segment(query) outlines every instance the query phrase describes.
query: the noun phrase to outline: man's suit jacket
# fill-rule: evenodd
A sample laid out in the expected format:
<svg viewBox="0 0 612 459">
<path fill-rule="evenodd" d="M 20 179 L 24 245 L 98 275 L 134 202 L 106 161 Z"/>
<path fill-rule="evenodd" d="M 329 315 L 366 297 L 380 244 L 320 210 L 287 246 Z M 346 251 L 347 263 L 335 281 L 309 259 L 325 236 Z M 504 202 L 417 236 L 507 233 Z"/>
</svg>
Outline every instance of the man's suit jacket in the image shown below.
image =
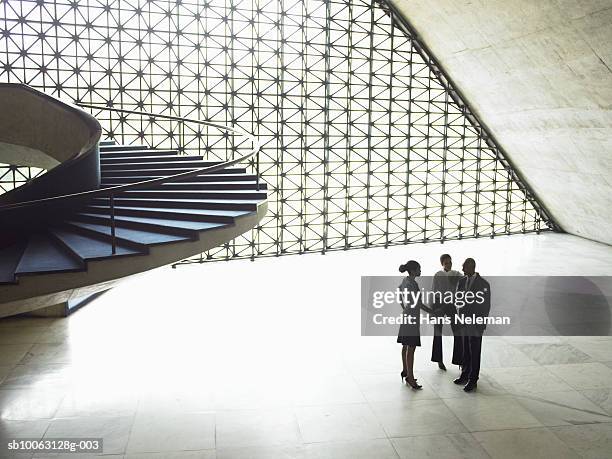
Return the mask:
<svg viewBox="0 0 612 459">
<path fill-rule="evenodd" d="M 474 298 L 472 302 L 467 302 L 463 307 L 457 310 L 457 314 L 464 316 L 488 317 L 491 305 L 491 293 L 489 283 L 476 272 L 468 290 L 475 293 L 483 292 L 484 301 L 482 303 L 478 301 L 478 298 Z M 464 334 L 471 335 L 482 335 L 486 327 L 486 324 L 458 324 L 458 328 L 462 330 Z M 462 291 L 466 291 L 466 285 L 469 278 L 465 276 L 459 279 L 456 292 Z"/>
</svg>

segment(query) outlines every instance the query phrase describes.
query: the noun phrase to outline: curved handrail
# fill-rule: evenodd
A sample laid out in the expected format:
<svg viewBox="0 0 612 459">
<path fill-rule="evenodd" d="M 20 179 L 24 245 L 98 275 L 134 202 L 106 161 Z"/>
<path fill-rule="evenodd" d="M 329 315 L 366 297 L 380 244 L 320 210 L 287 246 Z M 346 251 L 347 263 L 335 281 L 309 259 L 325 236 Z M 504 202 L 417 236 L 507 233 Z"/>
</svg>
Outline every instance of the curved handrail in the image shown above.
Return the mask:
<svg viewBox="0 0 612 459">
<path fill-rule="evenodd" d="M 105 197 L 110 197 L 120 192 L 127 191 L 153 185 L 167 183 L 194 176 L 213 172 L 224 169 L 228 167 L 241 162 L 259 153 L 260 146 L 255 137 L 242 130 L 216 123 L 207 121 L 195 120 L 167 115 L 154 114 L 143 112 L 119 109 L 108 107 L 77 103 L 78 106 L 89 108 L 112 111 L 122 113 L 166 119 L 184 122 L 191 122 L 214 127 L 247 137 L 252 142 L 253 146 L 249 153 L 238 158 L 220 163 L 212 166 L 208 166 L 168 176 L 145 180 L 138 182 L 82 192 L 74 193 L 5 205 L 0 207 L 0 211 L 32 206 L 63 200 L 74 200 L 86 198 Z M 259 190 L 259 161 L 257 161 L 257 190 Z"/>
<path fill-rule="evenodd" d="M 102 133 L 102 129 L 98 121 L 89 113 L 74 106 L 80 104 L 71 104 L 56 98 L 44 92 L 39 91 L 24 83 L 0 83 L 0 89 L 7 88 L 18 88 L 33 94 L 48 101 L 61 106 L 68 111 L 74 113 L 79 116 L 88 127 L 90 129 L 91 135 L 86 144 L 82 146 L 80 150 L 73 155 L 70 159 L 74 159 L 90 150 L 92 148 L 96 146 L 100 139 Z"/>
<path fill-rule="evenodd" d="M 47 186 L 50 180 L 57 179 L 59 175 L 63 174 L 85 161 L 98 164 L 98 144 L 103 131 L 100 124 L 91 114 L 72 104 L 63 101 L 23 83 L 0 83 L 0 92 L 4 90 L 15 91 L 22 91 L 39 100 L 47 103 L 51 106 L 55 107 L 72 116 L 76 116 L 87 130 L 86 137 L 81 145 L 77 144 L 70 146 L 76 150 L 67 152 L 68 156 L 36 181 L 29 182 L 2 195 L 0 202 L 14 201 L 20 197 L 31 200 L 38 195 L 43 195 L 41 187 Z M 95 169 L 84 179 L 59 188 L 64 188 L 64 193 L 81 189 L 93 188 L 97 189 L 100 182 L 99 169 Z M 4 204 L 3 207 L 18 203 L 13 202 L 9 204 Z M 30 146 L 19 143 L 16 145 Z"/>
</svg>

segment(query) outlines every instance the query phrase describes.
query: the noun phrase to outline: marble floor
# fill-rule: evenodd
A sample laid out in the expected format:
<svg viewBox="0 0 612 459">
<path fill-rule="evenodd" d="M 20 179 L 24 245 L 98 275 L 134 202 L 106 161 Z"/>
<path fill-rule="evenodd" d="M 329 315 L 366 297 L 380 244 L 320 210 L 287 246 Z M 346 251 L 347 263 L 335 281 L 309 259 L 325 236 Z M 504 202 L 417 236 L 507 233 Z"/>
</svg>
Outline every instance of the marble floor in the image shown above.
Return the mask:
<svg viewBox="0 0 612 459">
<path fill-rule="evenodd" d="M 484 337 L 482 375 L 477 392 L 468 394 L 452 383 L 457 368 L 443 372 L 430 362 L 431 337 L 423 337 L 423 346 L 416 351 L 416 374 L 424 388 L 416 393 L 400 383 L 400 349 L 393 337 L 360 337 L 360 275 L 397 275 L 397 266 L 411 258 L 421 261 L 424 276 L 436 271 L 440 252 L 451 252 L 458 266 L 463 257 L 474 256 L 482 275 L 517 274 L 612 275 L 612 247 L 569 236 L 547 234 L 332 253 L 159 269 L 129 280 L 66 319 L 14 318 L 0 320 L 0 438 L 103 437 L 106 458 L 410 458 L 612 457 L 612 337 Z M 27 454 L 9 456 L 0 450 L 0 457 L 33 457 Z M 451 343 L 444 343 L 448 363 Z"/>
</svg>

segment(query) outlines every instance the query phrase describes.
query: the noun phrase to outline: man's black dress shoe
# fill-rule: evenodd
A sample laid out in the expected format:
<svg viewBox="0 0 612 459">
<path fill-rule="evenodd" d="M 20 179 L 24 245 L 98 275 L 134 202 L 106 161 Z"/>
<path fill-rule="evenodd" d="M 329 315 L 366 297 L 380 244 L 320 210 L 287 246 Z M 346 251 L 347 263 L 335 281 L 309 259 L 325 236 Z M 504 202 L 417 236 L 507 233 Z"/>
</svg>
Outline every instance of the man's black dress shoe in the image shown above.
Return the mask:
<svg viewBox="0 0 612 459">
<path fill-rule="evenodd" d="M 477 387 L 477 382 L 475 381 L 469 381 L 465 386 L 463 390 L 466 392 L 470 392 L 474 391 Z"/>
<path fill-rule="evenodd" d="M 453 382 L 458 385 L 463 385 L 467 383 L 469 378 L 461 376 L 460 377 L 455 379 Z"/>
</svg>

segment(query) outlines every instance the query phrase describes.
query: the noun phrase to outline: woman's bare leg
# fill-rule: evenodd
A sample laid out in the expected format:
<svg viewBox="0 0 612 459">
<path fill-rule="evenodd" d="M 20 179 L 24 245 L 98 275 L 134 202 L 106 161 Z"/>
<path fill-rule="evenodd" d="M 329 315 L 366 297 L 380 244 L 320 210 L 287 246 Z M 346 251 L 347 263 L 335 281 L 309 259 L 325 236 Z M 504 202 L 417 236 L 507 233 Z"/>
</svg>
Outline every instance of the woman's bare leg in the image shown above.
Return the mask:
<svg viewBox="0 0 612 459">
<path fill-rule="evenodd" d="M 414 380 L 413 366 L 414 362 L 414 358 L 415 346 L 409 346 L 407 347 L 406 356 L 406 365 L 407 375 L 406 379 L 410 380 Z"/>
<path fill-rule="evenodd" d="M 406 359 L 407 347 L 406 345 L 402 345 L 402 349 L 401 352 L 402 358 L 403 374 L 406 375 L 407 373 Z"/>
</svg>

